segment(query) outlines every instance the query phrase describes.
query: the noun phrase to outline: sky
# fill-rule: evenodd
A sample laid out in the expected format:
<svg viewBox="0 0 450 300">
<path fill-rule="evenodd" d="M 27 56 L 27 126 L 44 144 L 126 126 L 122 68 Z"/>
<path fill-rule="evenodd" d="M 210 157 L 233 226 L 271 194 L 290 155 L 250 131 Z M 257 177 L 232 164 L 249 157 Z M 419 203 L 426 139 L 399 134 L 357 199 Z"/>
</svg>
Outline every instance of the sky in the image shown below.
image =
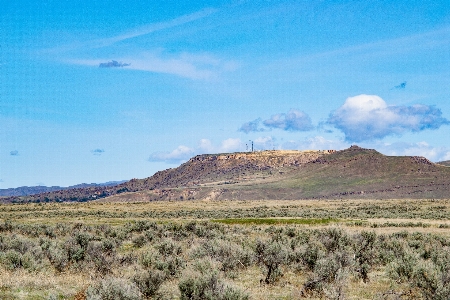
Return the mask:
<svg viewBox="0 0 450 300">
<path fill-rule="evenodd" d="M 450 160 L 450 4 L 448 0 L 426 1 L 353 1 L 285 1 L 281 0 L 189 1 L 46 0 L 40 1 L 14 0 L 3 3 L 0 12 L 0 188 L 42 185 L 67 186 L 82 183 L 98 183 L 148 177 L 160 170 L 175 167 L 197 154 L 248 151 L 253 143 L 254 151 L 280 149 L 344 149 L 354 144 L 367 148 L 373 148 L 386 155 L 420 155 L 434 161 Z"/>
</svg>

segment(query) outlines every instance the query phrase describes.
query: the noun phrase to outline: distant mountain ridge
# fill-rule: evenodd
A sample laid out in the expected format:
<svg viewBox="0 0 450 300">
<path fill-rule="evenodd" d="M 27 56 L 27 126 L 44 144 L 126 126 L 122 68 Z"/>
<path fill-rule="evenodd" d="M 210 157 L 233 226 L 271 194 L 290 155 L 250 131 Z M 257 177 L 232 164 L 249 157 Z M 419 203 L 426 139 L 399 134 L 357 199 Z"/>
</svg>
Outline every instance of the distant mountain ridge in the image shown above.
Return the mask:
<svg viewBox="0 0 450 300">
<path fill-rule="evenodd" d="M 446 166 L 450 167 L 450 160 L 445 160 L 447 161 L 442 161 L 435 163 L 437 164 Z"/>
<path fill-rule="evenodd" d="M 274 200 L 293 199 L 341 199 L 356 198 L 389 199 L 412 198 L 445 199 L 450 196 L 450 168 L 434 163 L 423 157 L 417 156 L 386 156 L 373 149 L 367 149 L 353 146 L 340 151 L 325 150 L 297 151 L 267 151 L 197 155 L 178 167 L 157 172 L 153 176 L 143 179 L 135 179 L 113 186 L 95 186 L 56 191 L 24 196 L 1 197 L 0 201 L 6 203 L 17 202 L 90 201 L 94 200 L 109 201 L 139 201 L 203 199 L 208 200 L 247 200 L 270 199 Z"/>
<path fill-rule="evenodd" d="M 104 183 L 89 183 L 91 184 L 83 183 L 67 187 L 55 186 L 23 186 L 15 188 L 0 189 L 0 196 L 25 196 L 43 193 L 53 192 L 56 191 L 73 189 L 80 188 L 96 187 L 105 186 L 114 186 L 126 182 L 126 179 L 121 181 L 111 181 Z"/>
</svg>

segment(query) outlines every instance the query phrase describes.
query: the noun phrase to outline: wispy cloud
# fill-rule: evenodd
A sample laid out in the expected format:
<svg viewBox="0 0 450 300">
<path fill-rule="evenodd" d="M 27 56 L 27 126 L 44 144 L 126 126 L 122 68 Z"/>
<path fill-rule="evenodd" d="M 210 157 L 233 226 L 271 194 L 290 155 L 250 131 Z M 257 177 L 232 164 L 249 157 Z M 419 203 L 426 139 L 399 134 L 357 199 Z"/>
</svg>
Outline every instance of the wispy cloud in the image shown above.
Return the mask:
<svg viewBox="0 0 450 300">
<path fill-rule="evenodd" d="M 148 71 L 149 72 L 170 74 L 195 80 L 212 80 L 217 78 L 223 73 L 236 70 L 240 65 L 236 62 L 224 60 L 208 54 L 198 54 L 184 53 L 168 56 L 161 50 L 158 51 L 142 53 L 133 58 L 125 57 L 120 60 L 128 62 L 127 69 L 132 70 Z M 97 59 L 93 60 L 89 59 L 72 59 L 70 60 L 64 60 L 68 63 L 91 66 L 99 66 L 106 59 Z"/>
<path fill-rule="evenodd" d="M 14 151 L 10 151 L 10 155 L 13 156 L 18 156 L 19 155 L 19 151 L 17 150 L 12 150 Z"/>
<path fill-rule="evenodd" d="M 217 9 L 211 8 L 206 8 L 197 12 L 179 17 L 169 21 L 161 22 L 147 25 L 118 35 L 113 37 L 95 40 L 90 42 L 91 47 L 99 48 L 109 46 L 118 42 L 119 42 L 144 35 L 150 34 L 155 32 L 172 28 L 204 18 L 218 11 Z"/>
<path fill-rule="evenodd" d="M 269 70 L 276 69 L 283 69 L 283 70 L 302 67 L 311 64 L 311 62 L 323 64 L 328 63 L 332 66 L 342 62 L 346 64 L 357 62 L 365 62 L 372 61 L 377 58 L 396 57 L 401 57 L 410 53 L 423 52 L 440 48 L 448 49 L 450 42 L 450 25 L 439 29 L 426 32 L 390 39 L 383 40 L 379 41 L 353 45 L 328 51 L 318 52 L 287 58 L 273 62 L 264 67 Z M 312 70 L 310 75 L 315 74 Z"/>
<path fill-rule="evenodd" d="M 262 121 L 262 125 L 266 128 L 260 127 L 261 118 L 245 123 L 240 127 L 239 131 L 246 133 L 253 132 L 257 132 L 264 131 L 270 129 L 279 129 L 287 131 L 308 131 L 313 129 L 315 127 L 312 125 L 311 118 L 304 112 L 296 109 L 292 109 L 287 113 L 281 113 L 272 115 L 271 118 Z"/>
<path fill-rule="evenodd" d="M 180 53 L 166 52 L 161 48 L 148 49 L 137 48 L 131 44 L 120 50 L 121 55 L 111 56 L 98 54 L 104 50 L 95 50 L 101 48 L 112 47 L 116 43 L 180 26 L 208 17 L 219 10 L 212 8 L 205 8 L 205 9 L 167 21 L 147 25 L 112 37 L 90 40 L 70 45 L 66 45 L 43 51 L 52 55 L 52 59 L 57 59 L 66 63 L 73 64 L 93 66 L 105 68 L 127 67 L 127 69 L 169 74 L 191 79 L 197 79 L 206 80 L 218 78 L 222 73 L 236 70 L 238 66 L 237 62 L 221 59 L 207 53 L 192 53 L 182 52 Z M 94 54 L 90 55 L 89 53 L 94 53 L 97 58 L 93 59 Z"/>
<path fill-rule="evenodd" d="M 102 48 L 114 45 L 119 42 L 160 31 L 169 29 L 204 18 L 218 11 L 217 9 L 211 8 L 205 8 L 205 9 L 167 21 L 149 24 L 148 25 L 133 29 L 111 37 L 95 39 L 63 45 L 49 49 L 44 49 L 43 52 L 52 54 L 63 53 L 67 53 L 81 49 L 85 50 L 90 49 Z"/>
<path fill-rule="evenodd" d="M 383 138 L 390 135 L 399 135 L 408 131 L 417 132 L 427 129 L 437 129 L 441 126 L 450 123 L 446 118 L 442 117 L 442 113 L 437 107 L 417 104 L 412 106 L 388 106 L 384 100 L 375 95 L 363 95 L 348 98 L 342 106 L 330 114 L 327 122 L 344 132 L 346 141 L 351 141 L 358 142 Z"/>
</svg>

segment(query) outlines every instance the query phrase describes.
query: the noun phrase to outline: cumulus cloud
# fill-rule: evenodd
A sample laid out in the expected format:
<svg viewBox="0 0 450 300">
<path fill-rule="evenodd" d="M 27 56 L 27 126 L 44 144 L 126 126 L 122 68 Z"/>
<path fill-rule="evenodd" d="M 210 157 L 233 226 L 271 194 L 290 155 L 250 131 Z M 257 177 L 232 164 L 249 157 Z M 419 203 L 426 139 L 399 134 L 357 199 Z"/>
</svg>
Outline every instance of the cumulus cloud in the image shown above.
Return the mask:
<svg viewBox="0 0 450 300">
<path fill-rule="evenodd" d="M 253 121 L 245 123 L 240 127 L 239 131 L 246 133 L 253 132 L 259 132 L 264 131 L 270 129 L 279 129 L 287 131 L 308 131 L 313 129 L 314 127 L 309 116 L 304 112 L 296 109 L 292 109 L 287 113 L 281 113 L 273 115 L 268 119 L 262 121 L 262 124 L 265 128 L 260 127 L 261 119 L 259 118 Z"/>
<path fill-rule="evenodd" d="M 217 149 L 219 150 L 218 152 L 226 153 L 227 152 L 233 152 L 241 150 L 242 144 L 242 142 L 238 139 L 229 138 L 221 142 L 221 146 Z"/>
<path fill-rule="evenodd" d="M 386 155 L 401 156 L 422 156 L 428 158 L 429 160 L 437 162 L 438 161 L 450 160 L 450 148 L 444 147 L 436 147 L 428 144 L 427 142 L 421 141 L 422 142 L 410 143 L 403 142 L 389 143 L 379 143 L 371 146 L 380 152 Z"/>
<path fill-rule="evenodd" d="M 175 164 L 177 164 L 185 162 L 195 155 L 210 153 L 227 153 L 239 151 L 243 151 L 243 145 L 240 139 L 229 138 L 229 139 L 224 140 L 217 146 L 213 145 L 211 141 L 207 139 L 201 139 L 198 144 L 197 147 L 193 148 L 183 145 L 178 146 L 175 150 L 171 151 L 163 152 L 155 152 L 151 154 L 148 160 L 152 162 L 165 162 Z"/>
<path fill-rule="evenodd" d="M 239 129 L 239 131 L 246 133 L 253 132 L 261 132 L 265 130 L 265 129 L 260 127 L 261 119 L 262 118 L 259 118 L 254 120 L 243 124 Z"/>
<path fill-rule="evenodd" d="M 180 163 L 186 161 L 193 156 L 194 156 L 195 150 L 186 146 L 182 145 L 180 146 L 179 146 L 174 150 L 170 152 L 155 152 L 151 154 L 148 160 L 152 162 L 162 161 L 170 163 L 175 163 L 173 164 Z"/>
<path fill-rule="evenodd" d="M 19 154 L 18 150 L 12 150 L 14 151 L 10 151 L 10 155 L 13 156 L 18 156 Z"/>
<path fill-rule="evenodd" d="M 98 149 L 98 148 L 93 150 L 90 152 L 94 155 L 100 155 L 104 153 L 106 151 L 102 149 Z"/>
<path fill-rule="evenodd" d="M 98 64 L 100 68 L 109 68 L 122 67 L 126 67 L 132 65 L 128 63 L 126 63 L 118 62 L 114 60 L 111 61 Z"/>
<path fill-rule="evenodd" d="M 341 150 L 349 147 L 351 145 L 340 140 L 335 140 L 327 139 L 321 136 L 316 136 L 314 137 L 310 137 L 303 140 L 297 141 L 293 140 L 283 143 L 283 149 L 300 150 Z"/>
<path fill-rule="evenodd" d="M 270 136 L 266 136 L 264 137 L 260 137 L 254 140 L 254 150 L 272 150 L 279 149 L 279 147 L 277 143 L 275 138 Z"/>
<path fill-rule="evenodd" d="M 437 107 L 417 104 L 412 106 L 388 106 L 384 100 L 378 96 L 374 95 L 363 95 L 353 97 L 349 97 L 342 106 L 330 114 L 327 123 L 339 129 L 344 132 L 346 141 L 351 141 L 358 142 L 383 138 L 390 135 L 399 135 L 406 132 L 418 132 L 427 129 L 437 129 L 442 125 L 450 123 L 447 119 L 442 117 L 442 113 Z"/>
<path fill-rule="evenodd" d="M 313 129 L 312 123 L 310 118 L 307 114 L 302 111 L 294 109 L 292 109 L 287 113 L 275 114 L 269 119 L 263 121 L 264 125 L 270 128 L 276 128 L 288 131 L 308 131 Z"/>
</svg>

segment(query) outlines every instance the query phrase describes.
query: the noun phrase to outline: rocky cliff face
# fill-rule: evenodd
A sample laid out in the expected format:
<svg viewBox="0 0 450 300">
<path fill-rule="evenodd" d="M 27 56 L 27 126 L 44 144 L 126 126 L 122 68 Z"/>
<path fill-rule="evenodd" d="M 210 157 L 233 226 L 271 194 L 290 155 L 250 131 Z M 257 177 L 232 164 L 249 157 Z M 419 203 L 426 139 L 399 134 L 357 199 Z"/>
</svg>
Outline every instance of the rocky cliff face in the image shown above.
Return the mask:
<svg viewBox="0 0 450 300">
<path fill-rule="evenodd" d="M 293 151 L 275 150 L 273 151 L 247 152 L 241 153 L 222 154 L 212 155 L 207 154 L 195 156 L 189 160 L 187 164 L 208 163 L 214 162 L 215 166 L 218 168 L 225 168 L 240 165 L 245 165 L 248 163 L 262 167 L 269 167 L 273 168 L 291 166 L 296 166 L 313 161 L 322 156 L 327 154 L 334 153 L 334 150 L 304 151 Z"/>
</svg>

